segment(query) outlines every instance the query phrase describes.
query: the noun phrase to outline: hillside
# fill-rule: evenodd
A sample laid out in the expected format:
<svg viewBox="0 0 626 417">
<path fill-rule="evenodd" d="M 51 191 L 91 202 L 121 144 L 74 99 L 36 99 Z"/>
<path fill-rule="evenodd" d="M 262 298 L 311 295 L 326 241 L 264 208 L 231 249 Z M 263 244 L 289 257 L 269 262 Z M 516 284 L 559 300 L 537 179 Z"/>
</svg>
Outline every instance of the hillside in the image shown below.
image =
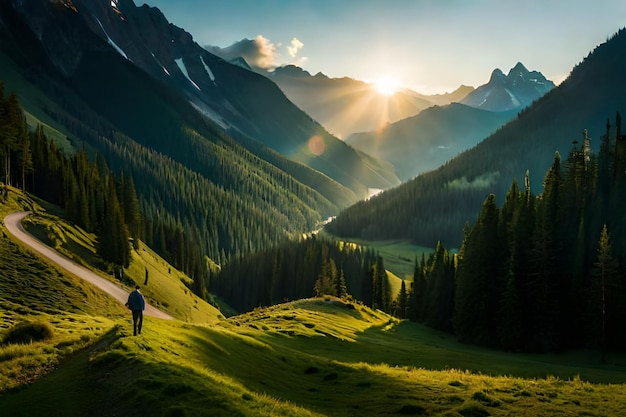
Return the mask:
<svg viewBox="0 0 626 417">
<path fill-rule="evenodd" d="M 185 238 L 198 243 L 202 253 L 221 263 L 227 256 L 259 249 L 316 227 L 319 222 L 367 194 L 367 186 L 358 179 L 373 172 L 373 184 L 387 187 L 398 182 L 397 178 L 380 175 L 390 167 L 350 150 L 339 139 L 333 141 L 349 154 L 338 153 L 341 163 L 302 150 L 306 142 L 300 142 L 298 148 L 308 159 L 337 171 L 337 167 L 351 171 L 333 178 L 322 171 L 285 157 L 256 139 L 229 130 L 202 114 L 176 86 L 164 84 L 125 58 L 99 33 L 94 33 L 82 15 L 58 2 L 18 2 L 3 2 L 0 7 L 0 80 L 4 81 L 4 91 L 16 93 L 25 111 L 31 130 L 41 123 L 56 145 L 71 154 L 82 148 L 92 159 L 99 155 L 113 171 L 133 177 L 143 214 L 150 221 L 145 224 L 146 241 L 153 245 L 163 230 L 171 234 L 185 229 Z M 320 127 L 300 111 L 296 119 L 307 120 L 306 141 Z M 263 77 L 255 75 L 262 85 L 282 97 L 277 87 Z M 119 2 L 134 11 L 134 3 Z M 161 255 L 168 255 L 161 247 L 154 245 Z M 276 120 L 273 128 L 280 128 L 284 124 Z M 282 103 L 290 105 L 283 96 Z"/>
<path fill-rule="evenodd" d="M 424 110 L 415 116 L 404 119 L 375 131 L 352 134 L 345 141 L 357 149 L 376 157 L 390 162 L 395 166 L 398 176 L 404 181 L 411 179 L 417 175 L 437 168 L 463 151 L 472 147 L 517 115 L 515 111 L 503 112 L 493 112 L 474 108 L 456 102 L 445 106 L 434 106 Z"/>
<path fill-rule="evenodd" d="M 449 413 L 479 415 L 529 412 L 549 415 L 558 412 L 591 412 L 601 405 L 608 414 L 620 414 L 625 400 L 623 365 L 596 366 L 594 352 L 581 352 L 558 356 L 537 356 L 500 353 L 459 344 L 451 337 L 405 321 L 399 321 L 355 302 L 330 297 L 295 301 L 216 321 L 211 309 L 195 301 L 193 306 L 208 316 L 188 317 L 185 310 L 177 308 L 178 301 L 190 296 L 180 283 L 182 276 L 143 246 L 134 255 L 134 265 L 127 274 L 134 280 L 143 280 L 143 268 L 150 268 L 149 283 L 144 286 L 147 297 L 179 318 L 173 321 L 146 318 L 141 337 L 130 337 L 130 316 L 123 306 L 102 292 L 40 260 L 11 239 L 3 228 L 0 244 L 0 269 L 9 272 L 0 279 L 0 305 L 4 323 L 0 330 L 0 409 L 14 416 L 62 415 L 66 417 L 125 415 L 139 412 L 148 416 L 174 415 L 181 416 L 261 416 L 270 414 L 335 416 L 413 414 L 438 415 Z M 77 261 L 85 262 L 69 248 L 89 247 L 90 237 L 52 215 L 32 199 L 11 191 L 7 202 L 0 204 L 0 216 L 25 209 L 36 210 L 36 230 L 48 230 L 51 241 L 64 241 L 59 247 Z M 6 342 L 18 324 L 28 329 L 48 328 L 49 335 L 30 343 Z M 611 362 L 624 362 L 619 356 L 610 356 Z M 158 291 L 168 281 L 170 286 L 164 291 Z"/>
<path fill-rule="evenodd" d="M 18 390 L 6 391 L 6 381 L 0 389 L 0 407 L 14 416 L 49 415 L 54 412 L 67 417 L 89 415 L 94 416 L 140 414 L 148 416 L 166 415 L 189 416 L 262 416 L 274 413 L 296 416 L 408 415 L 442 415 L 448 413 L 471 415 L 535 413 L 547 415 L 566 412 L 593 412 L 601 405 L 607 414 L 620 414 L 624 402 L 623 371 L 620 367 L 601 368 L 585 364 L 590 358 L 584 354 L 564 357 L 529 357 L 485 351 L 457 344 L 448 337 L 407 322 L 398 322 L 385 315 L 356 304 L 328 298 L 297 301 L 226 320 L 212 326 L 153 320 L 147 322 L 141 337 L 129 336 L 127 317 L 115 316 L 37 315 L 38 320 L 49 321 L 55 330 L 55 339 L 36 343 L 30 347 L 31 357 L 39 357 L 36 351 L 52 344 L 65 347 L 65 355 L 74 347 L 74 354 L 62 361 L 55 371 Z M 2 361 L 0 375 L 7 376 L 8 365 L 16 362 L 21 354 L 12 349 L 12 359 Z M 83 341 L 84 350 L 69 343 L 77 338 Z M 4 358 L 10 346 L 0 347 Z M 0 337 L 8 331 L 2 328 Z"/>
<path fill-rule="evenodd" d="M 289 101 L 275 85 L 264 77 L 223 60 L 200 47 L 186 31 L 169 23 L 158 9 L 145 6 L 137 7 L 132 0 L 120 1 L 113 5 L 108 1 L 95 1 L 73 0 L 78 16 L 94 33 L 113 47 L 118 53 L 118 57 L 130 61 L 154 78 L 169 86 L 191 103 L 195 110 L 222 127 L 228 134 L 248 148 L 256 146 L 254 142 L 259 142 L 283 155 L 320 171 L 357 192 L 360 186 L 373 187 L 384 177 L 389 182 L 386 186 L 395 185 L 393 174 L 382 169 L 364 165 L 361 157 L 339 140 L 326 132 L 321 126 Z M 324 140 L 324 152 L 316 154 L 307 147 L 308 142 L 314 135 Z M 63 43 L 62 38 L 50 36 L 44 43 L 48 49 L 57 48 Z M 93 79 L 106 80 L 106 75 L 91 72 Z M 31 19 L 38 19 L 38 13 L 28 12 L 24 13 Z M 78 67 L 76 71 L 83 76 L 87 74 Z M 101 110 L 115 110 L 105 104 Z M 100 96 L 89 93 L 90 98 Z M 356 179 L 353 172 L 360 172 Z M 86 95 L 84 91 L 78 94 Z"/>
<path fill-rule="evenodd" d="M 408 239 L 419 244 L 434 246 L 439 239 L 448 247 L 460 247 L 464 222 L 473 223 L 486 196 L 492 192 L 502 202 L 514 177 L 521 183 L 525 173 L 529 169 L 531 186 L 534 194 L 542 190 L 543 177 L 553 161 L 555 151 L 566 156 L 571 149 L 573 140 L 581 143 L 584 129 L 588 130 L 592 149 L 597 150 L 602 136 L 606 133 L 607 119 L 614 120 L 615 114 L 626 109 L 626 97 L 621 92 L 626 90 L 626 81 L 623 76 L 626 66 L 626 30 L 620 30 L 605 43 L 599 46 L 575 68 L 564 82 L 523 111 L 512 121 L 474 147 L 462 153 L 435 171 L 419 176 L 414 180 L 381 194 L 365 203 L 360 203 L 344 211 L 331 227 L 333 231 L 343 236 L 367 237 L 373 239 Z M 616 135 L 614 123 L 610 135 Z"/>
</svg>

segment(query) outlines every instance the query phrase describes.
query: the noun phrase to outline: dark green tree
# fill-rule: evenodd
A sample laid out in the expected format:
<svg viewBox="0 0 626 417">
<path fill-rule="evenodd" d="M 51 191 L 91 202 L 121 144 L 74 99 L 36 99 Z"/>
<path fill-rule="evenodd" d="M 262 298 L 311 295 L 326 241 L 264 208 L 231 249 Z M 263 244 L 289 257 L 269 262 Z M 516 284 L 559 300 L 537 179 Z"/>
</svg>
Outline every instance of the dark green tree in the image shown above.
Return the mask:
<svg viewBox="0 0 626 417">
<path fill-rule="evenodd" d="M 454 329 L 460 340 L 483 345 L 494 345 L 496 338 L 495 330 L 497 326 L 497 314 L 500 310 L 500 300 L 504 289 L 503 278 L 503 245 L 499 225 L 499 211 L 496 205 L 494 195 L 490 194 L 485 201 L 480 214 L 468 238 L 464 251 L 463 258 L 459 263 L 456 285 L 454 321 Z"/>
</svg>

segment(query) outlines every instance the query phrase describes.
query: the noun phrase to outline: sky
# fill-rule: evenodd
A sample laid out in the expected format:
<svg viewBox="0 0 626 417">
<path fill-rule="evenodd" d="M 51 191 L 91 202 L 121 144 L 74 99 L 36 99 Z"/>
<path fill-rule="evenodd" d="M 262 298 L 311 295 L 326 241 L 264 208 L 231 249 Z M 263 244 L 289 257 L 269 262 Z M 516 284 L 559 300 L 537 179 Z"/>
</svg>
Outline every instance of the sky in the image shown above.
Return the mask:
<svg viewBox="0 0 626 417">
<path fill-rule="evenodd" d="M 144 0 L 148 5 L 158 7 L 169 21 L 191 33 L 197 43 L 224 54 L 243 55 L 252 64 L 270 70 L 280 65 L 295 64 L 313 74 L 321 72 L 332 78 L 348 77 L 373 82 L 386 77 L 399 85 L 426 94 L 450 92 L 462 85 L 477 87 L 488 82 L 491 73 L 496 67 L 507 73 L 519 61 L 529 69 L 540 71 L 557 85 L 597 46 L 626 25 L 626 0 L 294 0 Z M 137 5 L 143 4 L 142 0 L 135 0 Z"/>
</svg>

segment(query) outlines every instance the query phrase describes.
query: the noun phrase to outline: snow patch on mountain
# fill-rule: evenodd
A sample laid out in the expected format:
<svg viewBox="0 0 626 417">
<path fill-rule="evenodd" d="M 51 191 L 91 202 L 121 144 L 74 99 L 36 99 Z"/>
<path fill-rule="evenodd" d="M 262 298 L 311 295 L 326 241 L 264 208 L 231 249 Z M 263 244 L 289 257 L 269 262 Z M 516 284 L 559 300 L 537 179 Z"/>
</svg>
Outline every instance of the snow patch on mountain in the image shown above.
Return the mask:
<svg viewBox="0 0 626 417">
<path fill-rule="evenodd" d="M 209 66 L 206 63 L 201 55 L 200 54 L 200 59 L 211 80 L 212 81 L 215 83 L 215 77 Z"/>
<path fill-rule="evenodd" d="M 175 59 L 175 61 L 177 65 L 183 74 L 192 84 L 195 88 L 201 91 L 200 87 L 191 79 L 189 75 L 186 67 L 184 63 L 182 58 L 177 58 L 179 59 Z"/>
<path fill-rule="evenodd" d="M 124 51 L 112 40 L 106 31 L 104 27 L 100 21 L 96 16 L 94 16 L 100 27 L 107 38 L 107 42 L 121 55 L 126 59 L 132 62 L 128 57 Z"/>
<path fill-rule="evenodd" d="M 169 72 L 156 57 L 154 54 L 155 53 L 150 52 L 153 58 L 157 63 L 163 70 L 168 76 L 171 75 Z"/>
<path fill-rule="evenodd" d="M 190 101 L 191 105 L 199 112 L 213 121 L 225 130 L 228 130 L 231 126 L 222 116 L 205 105 L 200 105 L 194 101 Z"/>
</svg>

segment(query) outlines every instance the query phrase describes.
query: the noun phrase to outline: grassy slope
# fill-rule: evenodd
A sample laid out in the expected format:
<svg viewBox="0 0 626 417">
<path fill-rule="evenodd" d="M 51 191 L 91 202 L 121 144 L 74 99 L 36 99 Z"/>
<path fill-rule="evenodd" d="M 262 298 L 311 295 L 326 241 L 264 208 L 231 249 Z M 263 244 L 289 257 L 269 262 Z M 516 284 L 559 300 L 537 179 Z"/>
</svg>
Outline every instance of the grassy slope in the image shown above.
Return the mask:
<svg viewBox="0 0 626 417">
<path fill-rule="evenodd" d="M 398 321 L 357 304 L 349 304 L 333 299 L 300 300 L 205 325 L 148 318 L 142 336 L 130 337 L 130 320 L 125 309 L 108 297 L 39 260 L 4 235 L 0 237 L 0 269 L 10 271 L 13 266 L 20 272 L 0 278 L 0 312 L 4 317 L 0 338 L 12 323 L 26 319 L 46 321 L 55 328 L 55 339 L 24 346 L 0 346 L 0 410 L 12 416 L 98 416 L 121 415 L 169 416 L 205 416 L 330 415 L 334 416 L 401 415 L 620 415 L 626 411 L 626 356 L 609 355 L 610 365 L 599 366 L 597 354 L 584 352 L 555 356 L 514 355 L 457 344 L 454 338 L 411 323 Z M 15 199 L 10 206 L 0 206 L 1 215 L 19 208 Z M 162 306 L 169 302 L 169 294 L 159 293 Z M 39 374 L 54 367 L 59 368 L 40 378 Z M 34 384 L 23 384 L 38 378 Z"/>
<path fill-rule="evenodd" d="M 131 252 L 132 258 L 130 267 L 124 271 L 126 277 L 125 284 L 135 283 L 141 286 L 142 292 L 154 306 L 181 320 L 199 323 L 215 322 L 220 314 L 218 310 L 193 294 L 183 283 L 192 281 L 184 273 L 175 269 L 142 242 L 139 242 L 138 249 Z M 43 242 L 53 247 L 78 263 L 100 273 L 104 277 L 121 285 L 120 281 L 115 279 L 111 274 L 102 272 L 96 268 L 106 269 L 95 255 L 97 242 L 95 235 L 88 233 L 54 214 L 59 213 L 58 209 L 40 202 L 45 211 L 39 210 L 24 221 L 25 228 Z M 148 281 L 146 285 L 146 270 L 148 275 Z M 127 285 L 129 292 L 131 287 Z"/>
</svg>

